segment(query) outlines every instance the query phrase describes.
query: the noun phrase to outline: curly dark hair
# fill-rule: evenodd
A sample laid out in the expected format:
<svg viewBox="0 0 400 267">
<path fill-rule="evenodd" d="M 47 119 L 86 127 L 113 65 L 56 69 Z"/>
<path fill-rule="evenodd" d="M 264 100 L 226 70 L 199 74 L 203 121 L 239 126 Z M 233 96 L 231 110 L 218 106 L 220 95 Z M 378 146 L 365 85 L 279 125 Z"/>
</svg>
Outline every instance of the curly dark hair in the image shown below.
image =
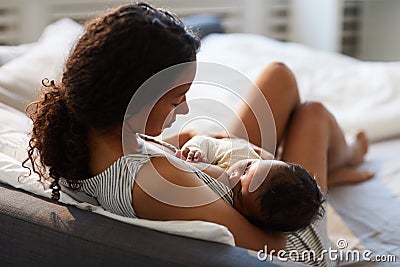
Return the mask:
<svg viewBox="0 0 400 267">
<path fill-rule="evenodd" d="M 271 170 L 261 186 L 259 190 L 259 194 L 258 199 L 263 220 L 252 218 L 253 223 L 266 228 L 283 232 L 292 232 L 304 229 L 317 219 L 322 217 L 325 211 L 322 205 L 325 199 L 320 189 L 315 180 L 304 168 L 297 164 L 287 163 L 287 166 L 280 166 Z"/>
<path fill-rule="evenodd" d="M 76 189 L 80 187 L 80 180 L 90 177 L 88 164 L 89 160 L 88 129 L 106 131 L 122 125 L 125 112 L 132 97 L 138 88 L 151 76 L 168 67 L 181 63 L 195 61 L 200 44 L 199 38 L 174 15 L 164 10 L 155 8 L 145 3 L 137 3 L 120 6 L 88 22 L 85 26 L 85 32 L 79 39 L 66 62 L 61 82 L 44 80 L 41 95 L 38 100 L 28 105 L 26 111 L 34 123 L 28 150 L 28 157 L 23 164 L 32 163 L 30 169 L 39 175 L 40 179 L 50 180 L 53 191 L 52 199 L 58 200 L 60 187 L 58 182 L 60 177 L 65 178 L 71 188 Z"/>
</svg>

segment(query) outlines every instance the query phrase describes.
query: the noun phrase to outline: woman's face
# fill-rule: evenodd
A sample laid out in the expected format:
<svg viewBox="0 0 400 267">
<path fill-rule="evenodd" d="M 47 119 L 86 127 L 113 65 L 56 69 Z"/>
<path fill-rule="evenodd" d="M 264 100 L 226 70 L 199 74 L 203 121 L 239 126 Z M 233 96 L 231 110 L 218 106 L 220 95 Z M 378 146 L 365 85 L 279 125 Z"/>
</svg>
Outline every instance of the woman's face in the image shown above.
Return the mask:
<svg viewBox="0 0 400 267">
<path fill-rule="evenodd" d="M 183 115 L 188 113 L 189 109 L 186 100 L 186 94 L 190 88 L 191 84 L 185 84 L 177 87 L 173 89 L 168 92 L 155 104 L 150 113 L 146 125 L 145 130 L 145 134 L 152 136 L 156 136 L 160 134 L 166 128 L 170 127 L 174 123 L 176 119 L 176 115 Z"/>
<path fill-rule="evenodd" d="M 189 62 L 172 69 L 172 75 L 177 72 L 180 72 L 177 77 L 171 90 L 164 94 L 156 103 L 151 110 L 145 125 L 145 134 L 153 136 L 160 135 L 164 129 L 170 127 L 176 121 L 176 115 L 183 115 L 188 113 L 189 109 L 186 100 L 186 94 L 191 86 L 195 76 L 197 68 L 196 61 L 192 62 Z"/>
</svg>

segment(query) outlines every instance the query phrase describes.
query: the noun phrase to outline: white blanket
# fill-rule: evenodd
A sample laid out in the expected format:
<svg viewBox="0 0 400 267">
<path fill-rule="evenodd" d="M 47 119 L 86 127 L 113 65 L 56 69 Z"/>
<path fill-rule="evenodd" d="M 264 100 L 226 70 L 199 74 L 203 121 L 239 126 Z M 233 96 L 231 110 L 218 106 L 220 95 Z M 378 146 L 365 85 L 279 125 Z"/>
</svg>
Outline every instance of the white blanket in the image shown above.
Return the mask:
<svg viewBox="0 0 400 267">
<path fill-rule="evenodd" d="M 400 135 L 400 62 L 391 63 L 365 62 L 335 53 L 317 51 L 298 44 L 278 42 L 262 36 L 246 34 L 214 34 L 205 38 L 198 56 L 198 61 L 213 62 L 223 64 L 241 71 L 251 79 L 255 78 L 262 68 L 268 63 L 274 61 L 281 61 L 288 65 L 294 72 L 298 81 L 301 96 L 303 100 L 320 100 L 331 110 L 346 133 L 350 133 L 360 129 L 365 129 L 372 141 L 382 140 L 393 136 Z M 188 99 L 204 97 L 210 97 L 209 91 L 192 89 L 189 93 Z M 213 77 L 210 73 L 210 79 L 230 80 L 230 76 L 221 77 L 222 73 L 215 73 Z M 188 117 L 179 119 L 171 132 L 176 131 Z M 222 102 L 230 99 L 228 95 L 218 96 L 218 100 Z M 189 116 L 194 117 L 198 115 L 199 109 L 190 112 Z M 218 113 L 218 107 L 213 106 L 214 112 Z"/>
</svg>

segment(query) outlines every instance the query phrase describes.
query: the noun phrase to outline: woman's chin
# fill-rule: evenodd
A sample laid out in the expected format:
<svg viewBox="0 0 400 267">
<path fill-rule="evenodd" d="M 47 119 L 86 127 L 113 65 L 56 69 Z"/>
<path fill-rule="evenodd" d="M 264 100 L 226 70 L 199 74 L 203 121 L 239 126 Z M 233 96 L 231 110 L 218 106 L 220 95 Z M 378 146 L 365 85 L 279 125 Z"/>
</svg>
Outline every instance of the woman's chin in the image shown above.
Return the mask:
<svg viewBox="0 0 400 267">
<path fill-rule="evenodd" d="M 170 121 L 172 122 L 165 123 L 163 126 L 162 131 L 171 127 L 175 121 Z"/>
<path fill-rule="evenodd" d="M 157 129 L 159 130 L 155 129 L 150 129 L 152 130 L 146 130 L 145 133 L 146 135 L 151 136 L 157 136 L 161 134 L 163 130 L 164 129 Z"/>
<path fill-rule="evenodd" d="M 146 130 L 145 134 L 151 136 L 159 136 L 164 130 L 169 128 L 173 125 L 174 121 L 170 121 L 172 122 L 168 122 L 164 124 L 159 128 L 155 129 L 146 129 Z"/>
<path fill-rule="evenodd" d="M 173 125 L 168 124 L 170 125 L 164 125 L 164 128 L 163 126 L 162 131 L 164 131 L 164 130 L 169 128 Z"/>
</svg>

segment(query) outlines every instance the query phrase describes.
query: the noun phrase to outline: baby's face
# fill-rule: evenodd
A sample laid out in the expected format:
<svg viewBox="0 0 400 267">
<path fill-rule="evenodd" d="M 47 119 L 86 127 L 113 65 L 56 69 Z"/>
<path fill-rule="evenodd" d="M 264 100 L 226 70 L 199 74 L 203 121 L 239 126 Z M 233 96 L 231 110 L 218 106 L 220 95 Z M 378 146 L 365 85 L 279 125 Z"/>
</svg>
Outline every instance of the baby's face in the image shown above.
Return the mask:
<svg viewBox="0 0 400 267">
<path fill-rule="evenodd" d="M 237 162 L 227 170 L 234 196 L 234 208 L 244 215 L 246 217 L 255 217 L 261 216 L 260 204 L 257 200 L 260 194 L 259 190 L 261 185 L 266 178 L 269 171 L 273 168 L 275 168 L 281 165 L 287 165 L 285 162 L 273 160 L 263 160 L 246 159 Z"/>
</svg>

